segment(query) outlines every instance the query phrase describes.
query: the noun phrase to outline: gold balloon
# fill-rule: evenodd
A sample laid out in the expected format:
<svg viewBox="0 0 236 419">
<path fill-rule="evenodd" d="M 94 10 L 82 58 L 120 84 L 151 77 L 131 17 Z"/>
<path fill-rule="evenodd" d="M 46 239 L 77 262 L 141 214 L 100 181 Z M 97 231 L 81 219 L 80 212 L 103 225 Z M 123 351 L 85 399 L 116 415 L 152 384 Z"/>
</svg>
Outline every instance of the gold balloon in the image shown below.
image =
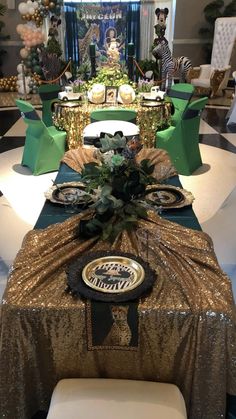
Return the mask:
<svg viewBox="0 0 236 419">
<path fill-rule="evenodd" d="M 49 5 L 50 10 L 51 9 L 55 8 L 55 3 L 54 2 L 50 2 Z"/>
<path fill-rule="evenodd" d="M 42 0 L 42 4 L 46 6 L 48 6 L 50 2 L 49 0 Z"/>
<path fill-rule="evenodd" d="M 23 20 L 26 20 L 26 15 L 23 15 L 21 16 Z"/>
</svg>

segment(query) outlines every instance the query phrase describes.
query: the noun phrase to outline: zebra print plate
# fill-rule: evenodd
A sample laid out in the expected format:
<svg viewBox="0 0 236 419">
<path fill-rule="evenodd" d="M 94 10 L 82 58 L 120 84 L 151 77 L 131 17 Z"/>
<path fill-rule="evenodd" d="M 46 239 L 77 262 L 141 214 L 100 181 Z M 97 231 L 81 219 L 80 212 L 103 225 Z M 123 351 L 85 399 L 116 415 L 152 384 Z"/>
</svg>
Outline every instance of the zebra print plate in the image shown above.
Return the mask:
<svg viewBox="0 0 236 419">
<path fill-rule="evenodd" d="M 87 254 L 80 257 L 69 266 L 67 272 L 67 287 L 66 291 L 70 293 L 74 296 L 79 296 L 94 300 L 108 302 L 122 302 L 131 301 L 138 298 L 150 289 L 151 289 L 157 277 L 156 273 L 150 268 L 149 264 L 139 257 L 131 254 L 122 252 L 99 251 Z"/>
<path fill-rule="evenodd" d="M 96 259 L 87 264 L 82 271 L 82 277 L 85 283 L 90 287 L 98 291 L 108 293 L 121 293 L 129 291 L 140 285 L 144 279 L 144 269 L 139 263 L 132 259 L 126 257 L 116 256 L 107 256 L 107 257 Z"/>
</svg>

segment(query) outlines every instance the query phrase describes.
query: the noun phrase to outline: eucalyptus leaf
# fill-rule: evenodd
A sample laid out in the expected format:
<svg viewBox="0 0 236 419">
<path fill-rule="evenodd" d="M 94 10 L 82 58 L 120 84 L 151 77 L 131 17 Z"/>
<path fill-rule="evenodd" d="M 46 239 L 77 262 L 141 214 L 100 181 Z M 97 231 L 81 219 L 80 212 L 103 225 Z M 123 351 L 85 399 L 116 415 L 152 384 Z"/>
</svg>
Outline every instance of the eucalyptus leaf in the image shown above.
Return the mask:
<svg viewBox="0 0 236 419">
<path fill-rule="evenodd" d="M 103 240 L 107 240 L 111 234 L 113 229 L 113 225 L 112 224 L 108 224 L 104 227 L 106 228 L 103 228 L 102 237 Z"/>
<path fill-rule="evenodd" d="M 109 185 L 107 184 L 103 186 L 101 192 L 101 196 L 106 197 L 110 195 L 111 195 L 112 189 L 113 188 Z"/>
<path fill-rule="evenodd" d="M 135 211 L 138 216 L 142 218 L 146 218 L 147 217 L 147 213 L 146 209 L 142 206 L 141 205 L 137 205 L 136 207 L 135 205 Z"/>
<path fill-rule="evenodd" d="M 113 208 L 116 209 L 122 208 L 124 204 L 122 200 L 120 199 L 115 198 L 112 194 L 109 198 L 113 205 Z"/>
</svg>

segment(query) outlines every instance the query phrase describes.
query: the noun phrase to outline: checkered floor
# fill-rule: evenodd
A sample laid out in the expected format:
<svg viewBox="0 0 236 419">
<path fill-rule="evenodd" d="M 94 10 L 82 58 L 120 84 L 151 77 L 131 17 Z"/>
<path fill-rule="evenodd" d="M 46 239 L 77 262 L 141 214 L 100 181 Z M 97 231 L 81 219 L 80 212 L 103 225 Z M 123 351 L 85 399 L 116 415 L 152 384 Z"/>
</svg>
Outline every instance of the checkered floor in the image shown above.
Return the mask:
<svg viewBox="0 0 236 419">
<path fill-rule="evenodd" d="M 200 146 L 203 164 L 192 176 L 180 176 L 184 188 L 189 190 L 196 196 L 193 207 L 203 230 L 211 236 L 219 262 L 224 271 L 230 276 L 236 297 L 236 225 L 235 221 L 236 205 L 236 134 L 227 128 L 226 121 L 227 108 L 219 107 L 208 107 L 203 111 L 200 129 Z M 16 107 L 0 107 L 0 209 L 1 213 L 0 222 L 1 235 L 0 240 L 0 298 L 5 286 L 8 271 L 20 246 L 25 233 L 34 226 L 44 202 L 44 194 L 57 174 L 53 173 L 34 177 L 27 168 L 22 168 L 20 164 L 25 136 L 25 125 Z"/>
</svg>

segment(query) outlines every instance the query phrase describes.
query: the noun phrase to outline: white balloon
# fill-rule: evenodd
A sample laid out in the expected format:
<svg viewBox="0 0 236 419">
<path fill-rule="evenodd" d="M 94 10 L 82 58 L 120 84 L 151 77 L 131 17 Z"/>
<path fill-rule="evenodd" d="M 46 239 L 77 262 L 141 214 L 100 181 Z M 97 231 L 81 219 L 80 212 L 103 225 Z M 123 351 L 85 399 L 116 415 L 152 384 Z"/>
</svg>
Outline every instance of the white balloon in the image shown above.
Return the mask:
<svg viewBox="0 0 236 419">
<path fill-rule="evenodd" d="M 23 81 L 21 82 L 17 82 L 17 89 L 20 94 L 28 93 L 27 94 L 30 92 L 30 88 L 26 83 L 25 88 L 24 90 L 24 86 Z"/>
<path fill-rule="evenodd" d="M 18 64 L 17 67 L 17 71 L 18 73 L 22 73 L 23 69 L 23 65 L 22 64 Z"/>
<path fill-rule="evenodd" d="M 36 30 L 36 24 L 34 22 L 30 21 L 26 24 L 27 29 L 32 30 Z"/>
<path fill-rule="evenodd" d="M 32 7 L 29 7 L 28 11 L 30 15 L 33 15 L 35 11 L 34 7 L 30 6 Z"/>
<path fill-rule="evenodd" d="M 20 4 L 19 2 L 18 8 L 19 12 L 23 15 L 27 14 L 28 12 L 28 5 L 26 3 L 22 2 Z"/>
<path fill-rule="evenodd" d="M 33 4 L 34 3 L 30 0 L 28 0 L 27 3 L 27 4 L 30 8 Z"/>
<path fill-rule="evenodd" d="M 37 9 L 39 5 L 38 2 L 34 1 L 32 4 L 32 7 L 34 7 L 34 9 Z"/>
</svg>

